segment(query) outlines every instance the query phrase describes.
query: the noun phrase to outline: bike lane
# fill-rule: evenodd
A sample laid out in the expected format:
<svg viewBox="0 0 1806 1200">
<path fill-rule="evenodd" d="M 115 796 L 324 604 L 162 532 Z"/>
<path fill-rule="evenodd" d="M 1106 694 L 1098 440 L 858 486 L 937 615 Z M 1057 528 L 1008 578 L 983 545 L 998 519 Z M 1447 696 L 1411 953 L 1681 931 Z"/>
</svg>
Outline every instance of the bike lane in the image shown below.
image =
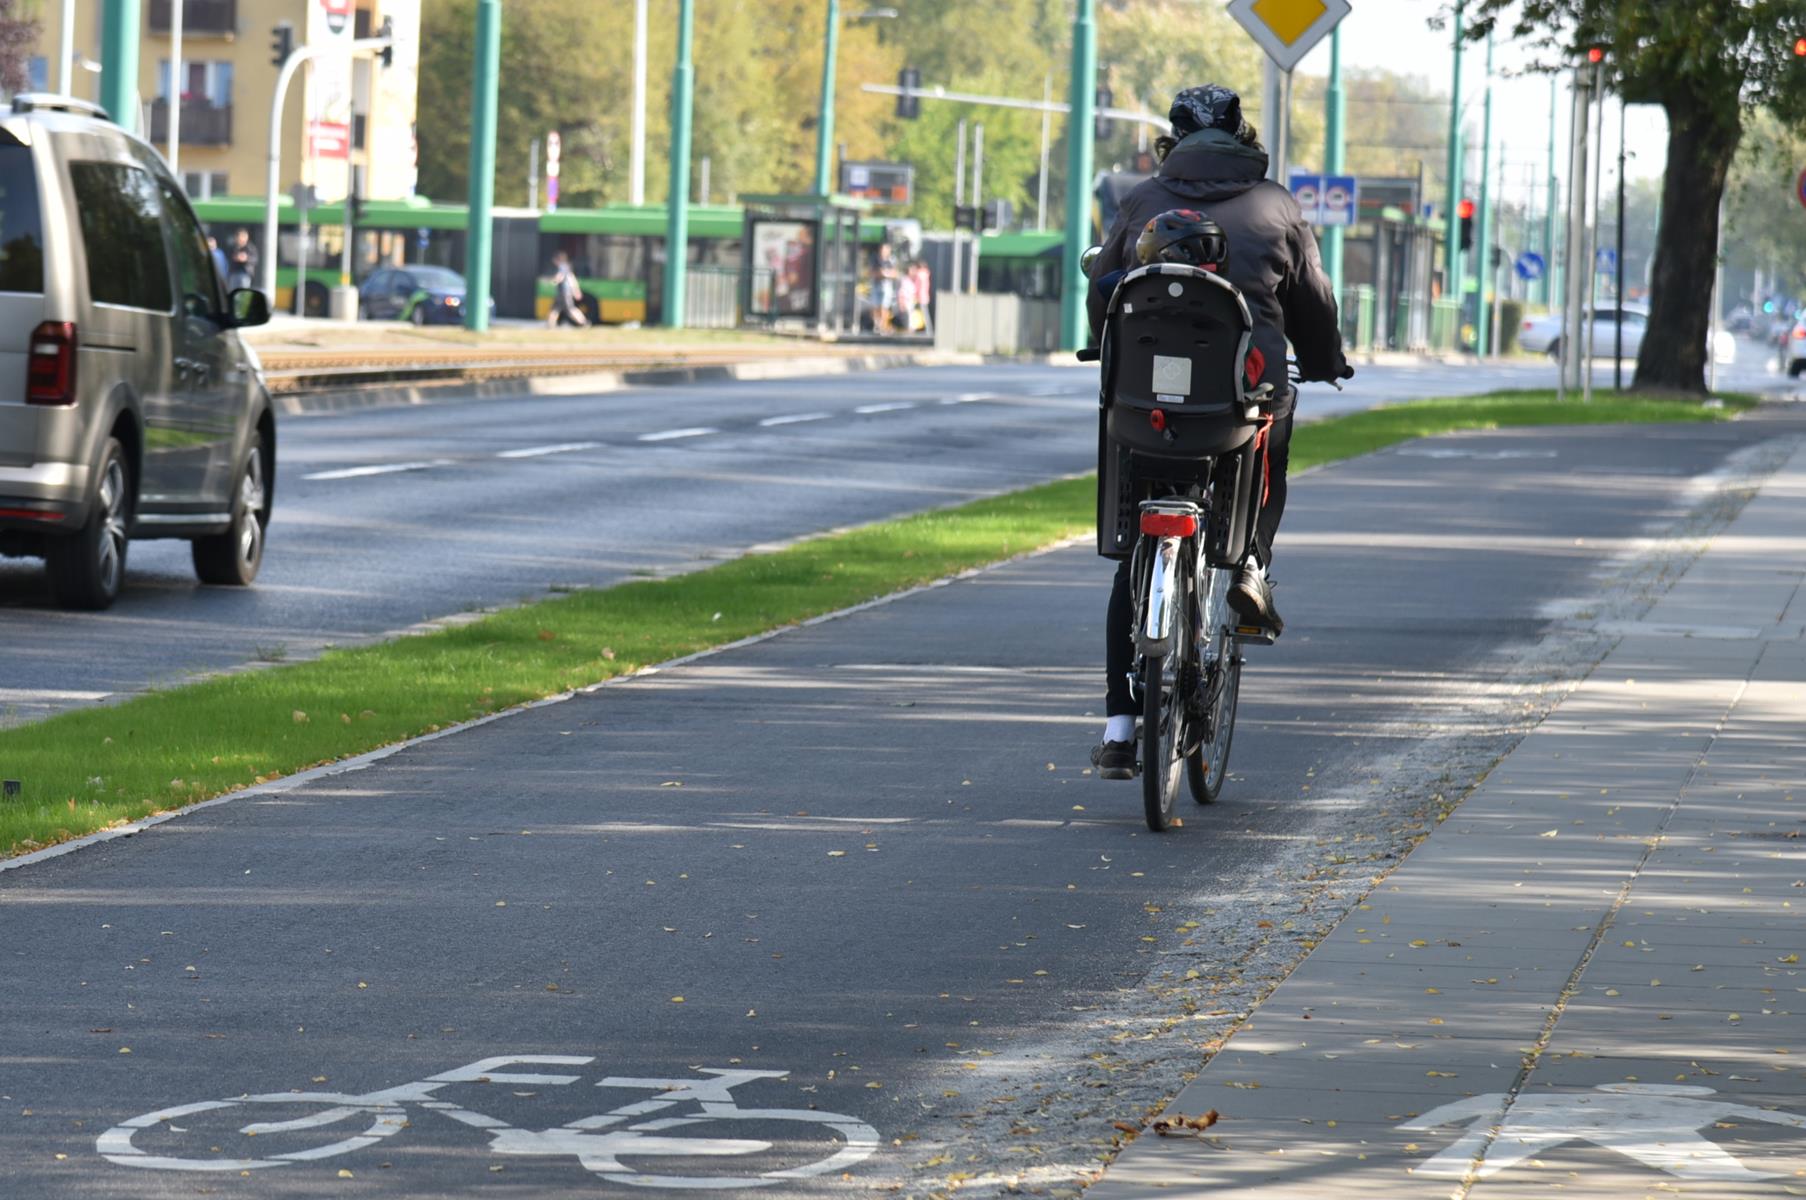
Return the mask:
<svg viewBox="0 0 1806 1200">
<path fill-rule="evenodd" d="M 1021 1176 L 1031 1187 L 1068 1181 L 1125 1120 L 1154 1106 L 1381 868 L 1517 735 L 1536 687 L 1580 671 L 1602 643 L 1581 621 L 1562 639 L 1551 602 L 1635 607 L 1643 578 L 1601 562 L 1692 508 L 1687 482 L 1770 433 L 1747 421 L 1729 426 L 1452 437 L 1322 470 L 1295 486 L 1279 572 L 1290 631 L 1280 647 L 1251 653 L 1226 798 L 1163 838 L 1142 828 L 1138 789 L 1089 779 L 1106 568 L 1079 546 L 406 750 L 369 768 L 196 813 L 136 836 L 0 875 L 5 971 L 0 994 L 0 1157 L 9 1196 L 341 1195 L 624 1194 L 659 1178 L 782 1195 Z M 150 1169 L 133 1156 L 233 1163 L 217 1171 Z M 708 1071 L 750 1073 L 711 1100 Z M 479 1064 L 522 1055 L 558 1063 Z"/>
</svg>

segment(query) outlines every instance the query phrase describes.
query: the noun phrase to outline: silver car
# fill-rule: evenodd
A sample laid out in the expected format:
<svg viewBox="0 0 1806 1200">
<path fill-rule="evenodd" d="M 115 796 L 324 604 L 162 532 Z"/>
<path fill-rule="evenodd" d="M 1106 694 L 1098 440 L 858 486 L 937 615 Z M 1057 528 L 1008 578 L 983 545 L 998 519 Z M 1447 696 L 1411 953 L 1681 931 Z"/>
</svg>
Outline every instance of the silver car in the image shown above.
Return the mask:
<svg viewBox="0 0 1806 1200">
<path fill-rule="evenodd" d="M 129 538 L 190 539 L 197 576 L 209 583 L 246 586 L 258 573 L 271 509 L 276 443 L 273 413 L 258 363 L 235 330 L 268 321 L 267 298 L 250 288 L 226 293 L 200 225 L 159 154 L 89 104 L 59 96 L 20 95 L 0 117 L 0 554 L 46 558 L 54 596 L 66 607 L 97 609 L 110 605 L 122 588 Z"/>
</svg>

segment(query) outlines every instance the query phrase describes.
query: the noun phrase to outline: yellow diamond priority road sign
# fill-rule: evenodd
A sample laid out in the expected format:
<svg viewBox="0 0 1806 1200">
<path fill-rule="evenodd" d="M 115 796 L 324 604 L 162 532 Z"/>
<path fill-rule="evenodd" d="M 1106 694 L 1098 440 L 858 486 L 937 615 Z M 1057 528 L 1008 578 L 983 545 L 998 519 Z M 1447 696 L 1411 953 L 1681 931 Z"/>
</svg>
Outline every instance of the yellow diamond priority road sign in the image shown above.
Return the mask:
<svg viewBox="0 0 1806 1200">
<path fill-rule="evenodd" d="M 1251 35 L 1257 43 L 1281 70 L 1289 72 L 1351 11 L 1349 0 L 1233 0 L 1227 10 Z"/>
</svg>

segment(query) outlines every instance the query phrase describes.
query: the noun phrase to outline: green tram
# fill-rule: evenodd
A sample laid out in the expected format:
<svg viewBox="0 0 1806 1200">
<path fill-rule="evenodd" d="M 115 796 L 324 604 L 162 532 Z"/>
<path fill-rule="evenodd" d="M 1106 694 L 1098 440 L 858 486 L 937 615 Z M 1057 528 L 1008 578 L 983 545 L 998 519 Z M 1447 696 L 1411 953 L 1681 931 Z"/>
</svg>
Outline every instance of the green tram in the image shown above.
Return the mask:
<svg viewBox="0 0 1806 1200">
<path fill-rule="evenodd" d="M 552 307 L 551 264 L 555 252 L 566 252 L 576 269 L 590 319 L 607 324 L 660 321 L 667 212 L 662 206 L 612 206 L 599 209 L 496 209 L 492 282 L 498 316 L 545 319 Z M 465 206 L 418 201 L 365 201 L 354 236 L 350 281 L 354 286 L 382 267 L 421 264 L 464 270 L 467 215 Z M 986 234 L 979 254 L 979 289 L 1033 298 L 1059 295 L 1062 236 L 1059 232 Z M 689 214 L 689 269 L 693 281 L 698 274 L 720 276 L 725 294 L 737 298 L 743 269 L 744 212 L 740 206 L 693 205 Z M 330 290 L 341 281 L 343 204 L 334 202 L 310 210 L 304 300 L 307 316 L 325 316 Z M 229 197 L 194 201 L 196 213 L 223 248 L 241 227 L 261 244 L 265 207 L 262 198 Z M 302 278 L 298 212 L 286 196 L 278 209 L 277 310 L 294 312 L 296 287 Z M 883 219 L 862 220 L 859 241 L 873 251 L 887 233 Z"/>
</svg>

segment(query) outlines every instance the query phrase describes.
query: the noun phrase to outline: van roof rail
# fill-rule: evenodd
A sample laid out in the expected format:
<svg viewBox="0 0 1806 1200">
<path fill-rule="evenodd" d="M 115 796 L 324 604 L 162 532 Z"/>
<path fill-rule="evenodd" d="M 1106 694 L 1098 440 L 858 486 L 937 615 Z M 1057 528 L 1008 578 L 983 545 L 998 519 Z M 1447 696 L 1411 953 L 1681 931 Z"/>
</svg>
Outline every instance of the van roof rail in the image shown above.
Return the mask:
<svg viewBox="0 0 1806 1200">
<path fill-rule="evenodd" d="M 111 117 L 105 109 L 96 103 L 64 95 L 49 93 L 20 93 L 12 97 L 12 109 L 13 113 L 26 113 L 36 111 L 53 111 L 85 116 L 111 121 Z"/>
</svg>

